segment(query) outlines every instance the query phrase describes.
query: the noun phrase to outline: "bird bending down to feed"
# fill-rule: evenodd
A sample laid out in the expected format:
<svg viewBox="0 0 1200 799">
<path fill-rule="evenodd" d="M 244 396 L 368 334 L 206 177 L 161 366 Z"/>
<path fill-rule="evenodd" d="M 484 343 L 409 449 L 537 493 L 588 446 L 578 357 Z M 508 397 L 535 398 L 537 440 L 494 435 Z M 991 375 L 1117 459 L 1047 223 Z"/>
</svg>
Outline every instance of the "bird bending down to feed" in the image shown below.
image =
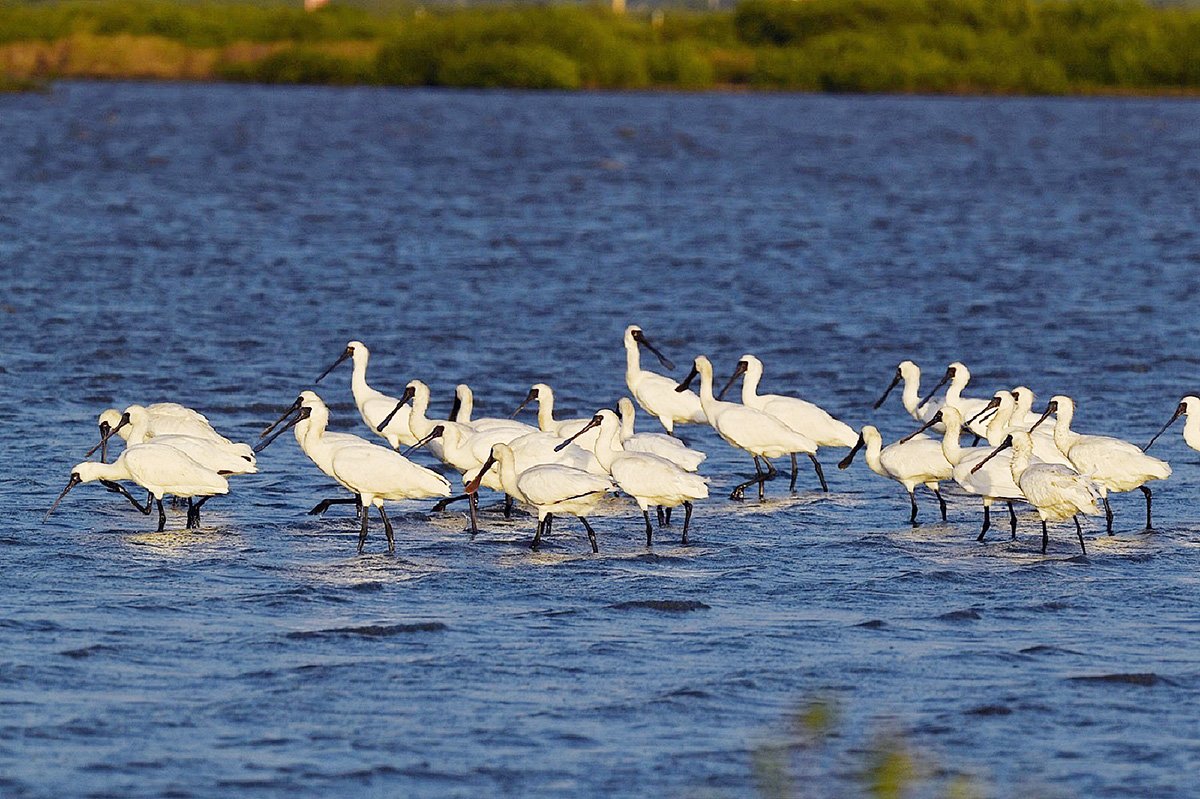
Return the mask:
<svg viewBox="0 0 1200 799">
<path fill-rule="evenodd" d="M 919 484 L 927 487 L 938 499 L 942 521 L 947 520 L 947 509 L 945 501 L 940 492 L 940 482 L 951 478 L 953 469 L 943 453 L 941 442 L 919 433 L 885 447 L 882 446 L 882 436 L 874 425 L 867 425 L 862 428 L 857 442 L 847 455 L 838 465 L 839 469 L 849 468 L 859 450 L 864 449 L 868 467 L 877 474 L 900 483 L 909 495 L 911 508 L 910 523 L 914 528 L 920 526 L 917 520 L 918 508 L 915 498 L 915 489 Z"/>
<path fill-rule="evenodd" d="M 504 491 L 521 503 L 536 509 L 539 522 L 530 548 L 538 550 L 542 537 L 550 535 L 554 514 L 575 515 L 585 527 L 593 553 L 599 552 L 595 533 L 586 517 L 606 494 L 618 490 L 610 479 L 567 466 L 556 464 L 542 464 L 518 473 L 512 448 L 505 444 L 496 444 L 474 480 L 465 488 L 469 494 L 477 491 L 486 472 L 495 466 L 499 469 Z"/>
<path fill-rule="evenodd" d="M 1092 479 L 1099 485 L 1106 518 L 1106 528 L 1109 535 L 1113 535 L 1113 516 L 1108 497 L 1109 492 L 1128 492 L 1138 487 L 1146 498 L 1146 531 L 1152 530 L 1151 504 L 1152 500 L 1151 490 L 1145 484 L 1148 480 L 1167 479 L 1173 471 L 1167 462 L 1145 454 L 1142 449 L 1131 443 L 1114 437 L 1080 434 L 1071 429 L 1075 408 L 1073 400 L 1065 395 L 1056 395 L 1051 400 L 1033 430 L 1052 414 L 1057 414 L 1054 430 L 1054 441 L 1059 450 L 1069 459 L 1074 469 Z"/>
<path fill-rule="evenodd" d="M 158 510 L 159 518 L 157 531 L 163 532 L 167 520 L 161 499 L 168 494 L 189 500 L 186 528 L 199 527 L 201 506 L 212 496 L 228 493 L 228 483 L 224 476 L 201 465 L 181 451 L 168 445 L 150 442 L 128 446 L 112 464 L 87 461 L 77 464 L 73 469 L 67 485 L 43 518 L 43 523 L 73 487 L 82 483 L 99 481 L 110 491 L 122 494 L 143 514 L 149 515 L 152 507 L 149 499 L 143 507 L 118 481 L 125 480 L 133 482 L 150 492 Z M 200 497 L 199 502 L 191 503 L 194 497 Z"/>
<path fill-rule="evenodd" d="M 828 490 L 820 464 L 816 459 L 817 444 L 811 439 L 793 430 L 776 418 L 764 412 L 740 404 L 717 400 L 713 393 L 713 366 L 706 356 L 697 356 L 689 374 L 678 386 L 676 391 L 686 391 L 692 380 L 699 376 L 701 405 L 710 425 L 727 443 L 752 455 L 756 471 L 755 477 L 737 486 L 731 494 L 731 499 L 742 500 L 746 486 L 757 483 L 760 502 L 765 498 L 764 483 L 776 476 L 777 472 L 770 459 L 800 452 L 810 456 L 823 490 Z M 759 458 L 767 465 L 765 471 L 760 467 Z"/>
<path fill-rule="evenodd" d="M 674 424 L 679 423 L 702 424 L 707 420 L 699 398 L 694 392 L 677 389 L 677 380 L 641 369 L 639 347 L 644 347 L 654 354 L 666 369 L 673 370 L 675 365 L 647 340 L 641 328 L 635 325 L 629 325 L 624 332 L 624 345 L 626 353 L 626 383 L 635 400 L 651 415 L 657 418 L 669 434 L 673 434 Z"/>
<path fill-rule="evenodd" d="M 1042 554 L 1046 553 L 1048 545 L 1047 521 L 1062 521 L 1070 518 L 1074 520 L 1082 552 L 1086 556 L 1086 548 L 1077 514 L 1100 515 L 1097 501 L 1101 496 L 1102 487 L 1088 477 L 1065 465 L 1033 462 L 1033 446 L 1029 432 L 1013 431 L 991 454 L 973 467 L 975 471 L 984 469 L 990 458 L 1009 447 L 1013 449 L 1010 467 L 1013 480 L 1018 486 L 1026 499 L 1038 512 L 1042 525 Z"/>
<path fill-rule="evenodd" d="M 610 474 L 621 490 L 633 498 L 641 510 L 645 521 L 647 547 L 652 544 L 653 529 L 648 510 L 651 505 L 661 508 L 672 508 L 681 505 L 685 507 L 685 517 L 681 539 L 683 545 L 688 545 L 688 533 L 694 501 L 708 497 L 707 480 L 699 475 L 685 470 L 669 460 L 649 453 L 623 451 L 619 442 L 619 421 L 615 413 L 608 409 L 602 409 L 575 437 L 582 435 L 593 428 L 599 429 L 595 453 L 600 463 Z M 573 439 L 567 439 L 560 447 L 566 447 Z"/>
</svg>

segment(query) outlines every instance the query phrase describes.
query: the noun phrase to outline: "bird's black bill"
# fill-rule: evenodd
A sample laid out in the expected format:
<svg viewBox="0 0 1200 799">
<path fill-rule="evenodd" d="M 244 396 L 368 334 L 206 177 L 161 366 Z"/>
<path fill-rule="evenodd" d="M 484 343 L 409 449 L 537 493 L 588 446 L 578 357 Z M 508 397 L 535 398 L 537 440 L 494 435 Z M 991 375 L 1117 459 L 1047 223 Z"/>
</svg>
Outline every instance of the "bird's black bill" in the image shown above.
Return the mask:
<svg viewBox="0 0 1200 799">
<path fill-rule="evenodd" d="M 400 454 L 406 457 L 414 451 L 424 446 L 434 439 L 443 435 L 445 429 L 443 425 L 436 425 L 430 434 L 420 440 Z"/>
<path fill-rule="evenodd" d="M 319 383 L 338 366 L 353 355 L 353 348 L 347 347 L 335 362 L 334 362 L 322 372 L 315 382 Z"/>
<path fill-rule="evenodd" d="M 675 391 L 681 393 L 688 390 L 692 382 L 699 374 L 698 369 L 693 365 L 691 370 L 682 382 L 677 385 Z"/>
<path fill-rule="evenodd" d="M 42 520 L 43 524 L 50 516 L 70 490 L 81 482 L 81 478 L 77 473 L 73 473 L 71 476 L 67 485 L 46 513 Z"/>
<path fill-rule="evenodd" d="M 1057 403 L 1052 400 L 1047 406 L 1045 410 L 1030 428 L 1028 432 L 1032 433 L 1040 425 L 1051 415 L 1057 411 Z"/>
<path fill-rule="evenodd" d="M 106 462 L 106 448 L 107 442 L 113 433 L 112 427 L 106 422 L 102 422 L 99 426 L 100 435 L 101 437 L 99 442 L 86 452 L 84 457 L 89 458 L 95 453 L 97 449 L 101 449 L 101 458 L 102 462 Z"/>
<path fill-rule="evenodd" d="M 873 408 L 877 410 L 882 406 L 892 391 L 902 380 L 902 374 L 898 368 L 891 382 L 881 397 L 874 403 Z"/>
<path fill-rule="evenodd" d="M 989 461 L 1003 450 L 1012 446 L 1012 437 L 1008 435 L 1003 442 L 971 469 L 972 474 L 978 471 Z"/>
<path fill-rule="evenodd" d="M 307 407 L 301 407 L 295 413 L 292 419 L 285 424 L 279 427 L 273 434 L 257 443 L 253 449 L 254 453 L 259 453 L 267 447 L 275 440 L 302 420 L 309 418 L 311 414 L 311 409 Z"/>
<path fill-rule="evenodd" d="M 865 443 L 864 437 L 860 434 L 857 441 L 846 456 L 838 463 L 838 468 L 844 470 L 848 468 L 852 463 L 857 453 L 861 450 Z"/>
<path fill-rule="evenodd" d="M 598 414 L 582 428 L 576 433 L 554 447 L 554 452 L 560 452 L 589 430 L 601 424 L 603 418 Z"/>
<path fill-rule="evenodd" d="M 1146 452 L 1166 430 L 1186 412 L 1186 406 L 1181 402 L 1172 417 L 1168 421 L 1150 440 L 1142 449 Z"/>
<path fill-rule="evenodd" d="M 733 386 L 737 379 L 747 371 L 747 366 L 745 361 L 739 361 L 734 371 L 726 384 L 717 395 L 717 399 L 721 400 L 730 388 Z"/>
<path fill-rule="evenodd" d="M 458 417 L 462 408 L 462 398 L 456 390 L 448 420 L 457 422 L 459 421 Z"/>
<path fill-rule="evenodd" d="M 394 417 L 408 401 L 412 399 L 414 395 L 413 389 L 409 386 L 401 397 L 394 408 L 393 408 L 376 428 L 376 432 L 382 432 L 390 423 Z"/>
<path fill-rule="evenodd" d="M 928 403 L 939 390 L 948 383 L 952 376 L 952 370 L 948 369 L 938 382 L 919 403 L 918 408 Z"/>
<path fill-rule="evenodd" d="M 497 462 L 493 452 L 484 463 L 474 479 L 467 484 L 464 489 L 467 494 L 472 494 L 477 492 L 480 486 L 484 474 Z"/>
<path fill-rule="evenodd" d="M 930 419 L 914 432 L 901 439 L 898 443 L 902 444 L 909 441 L 942 421 L 942 414 L 939 410 Z"/>
<path fill-rule="evenodd" d="M 635 340 L 642 346 L 646 347 L 649 351 L 655 355 L 663 367 L 671 371 L 676 368 L 674 363 L 664 355 L 646 339 L 644 333 L 639 331 L 634 334 Z"/>
<path fill-rule="evenodd" d="M 531 389 L 524 400 L 522 401 L 510 416 L 510 418 L 515 418 L 529 403 L 538 398 L 538 389 Z"/>
<path fill-rule="evenodd" d="M 290 406 L 274 421 L 261 432 L 259 438 L 262 439 L 271 433 L 277 426 L 283 422 L 302 406 L 303 399 L 297 398 L 294 403 Z"/>
<path fill-rule="evenodd" d="M 1000 402 L 1000 398 L 993 397 L 982 410 L 973 416 L 964 423 L 968 427 L 977 421 L 990 416 L 992 412 L 998 409 Z"/>
</svg>

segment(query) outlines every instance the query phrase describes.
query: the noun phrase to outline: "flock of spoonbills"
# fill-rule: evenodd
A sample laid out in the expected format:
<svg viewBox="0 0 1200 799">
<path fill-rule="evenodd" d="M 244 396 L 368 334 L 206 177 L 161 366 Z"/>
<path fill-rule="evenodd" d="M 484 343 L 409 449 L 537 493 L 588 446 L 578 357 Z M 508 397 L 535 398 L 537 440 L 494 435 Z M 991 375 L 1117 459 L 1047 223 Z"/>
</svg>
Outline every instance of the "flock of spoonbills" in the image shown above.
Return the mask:
<svg viewBox="0 0 1200 799">
<path fill-rule="evenodd" d="M 187 500 L 187 528 L 199 527 L 201 507 L 213 496 L 228 493 L 228 477 L 257 472 L 256 455 L 290 429 L 304 454 L 348 494 L 322 499 L 309 513 L 319 515 L 335 504 L 354 504 L 360 521 L 359 552 L 367 540 L 370 510 L 376 508 L 392 552 L 395 534 L 384 505 L 390 501 L 436 499 L 435 512 L 460 499 L 468 502 L 471 533 L 478 532 L 478 492 L 481 486 L 505 494 L 505 516 L 516 502 L 538 513 L 533 549 L 551 532 L 555 515 L 578 518 L 595 553 L 599 547 L 588 516 L 605 496 L 619 491 L 633 499 L 642 512 L 648 547 L 653 541 L 652 506 L 660 527 L 670 525 L 672 508 L 684 507 L 681 541 L 686 546 L 694 503 L 708 496 L 708 479 L 697 473 L 706 456 L 675 437 L 676 424 L 709 424 L 725 442 L 751 456 L 756 474 L 733 489 L 731 499 L 743 500 L 746 489 L 754 485 L 762 502 L 766 483 L 778 476 L 772 458 L 791 458 L 790 490 L 795 491 L 799 453 L 809 458 L 823 492 L 829 488 L 817 455 L 820 447 L 850 449 L 838 465 L 845 470 L 862 449 L 871 471 L 902 484 L 910 499 L 910 524 L 918 527 L 915 488 L 924 485 L 937 497 L 943 522 L 948 512 L 939 484 L 952 480 L 964 493 L 979 497 L 984 511 L 980 542 L 991 526 L 991 507 L 997 500 L 1008 506 L 1012 538 L 1017 532 L 1016 502 L 1031 504 L 1041 518 L 1043 554 L 1049 541 L 1047 523 L 1073 519 L 1081 548 L 1087 553 L 1078 514 L 1105 515 L 1110 536 L 1113 518 L 1108 494 L 1141 489 L 1146 499 L 1146 528 L 1151 529 L 1151 491 L 1145 483 L 1171 475 L 1169 464 L 1144 453 L 1173 422 L 1186 415 L 1185 442 L 1200 451 L 1200 397 L 1185 396 L 1171 418 L 1143 449 L 1117 438 L 1080 434 L 1072 429 L 1075 407 L 1069 396 L 1054 396 L 1040 415 L 1033 410 L 1035 395 L 1026 387 L 998 391 L 988 399 L 962 396 L 971 376 L 965 365 L 953 362 L 935 387 L 921 398 L 919 368 L 911 361 L 902 362 L 875 409 L 903 382 L 903 407 L 922 426 L 886 447 L 877 428 L 867 424 L 858 432 L 812 403 L 791 396 L 757 393 L 764 366 L 754 355 L 743 355 L 721 392 L 715 392 L 713 364 L 698 355 L 683 381 L 641 368 L 642 347 L 670 371 L 676 367 L 633 324 L 625 330 L 626 384 L 637 403 L 660 423 L 667 433 L 635 433 L 635 405 L 627 398 L 584 419 L 555 419 L 553 389 L 536 383 L 510 418 L 475 418 L 470 387 L 459 384 L 449 419 L 429 418 L 430 387 L 412 379 L 400 397 L 388 396 L 367 384 L 369 351 L 361 341 L 351 341 L 337 360 L 316 379 L 317 384 L 348 359 L 352 364 L 351 389 L 362 420 L 387 447 L 357 435 L 329 431 L 329 408 L 315 392 L 306 389 L 263 433 L 254 448 L 222 437 L 202 414 L 173 402 L 106 410 L 99 417 L 99 460 L 75 465 L 67 485 L 46 514 L 47 519 L 74 485 L 97 481 L 148 515 L 157 507 L 160 532 L 165 528 L 164 496 Z M 422 446 L 461 476 L 464 492 L 454 497 L 448 479 L 407 457 Z M 530 402 L 537 404 L 537 427 L 514 419 Z M 126 448 L 108 464 L 107 450 L 114 435 L 124 440 Z M 723 396 L 742 377 L 741 403 L 723 400 Z M 130 482 L 148 491 L 144 505 L 121 482 Z M 959 439 L 965 431 L 988 444 L 963 447 Z"/>
</svg>

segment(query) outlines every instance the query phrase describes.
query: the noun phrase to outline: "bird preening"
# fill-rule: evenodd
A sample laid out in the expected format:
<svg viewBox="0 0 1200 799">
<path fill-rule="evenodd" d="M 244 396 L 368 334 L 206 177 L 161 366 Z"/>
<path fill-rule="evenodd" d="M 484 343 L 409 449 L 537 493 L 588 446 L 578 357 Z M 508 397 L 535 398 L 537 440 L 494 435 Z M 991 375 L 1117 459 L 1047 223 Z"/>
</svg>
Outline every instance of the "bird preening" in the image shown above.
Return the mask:
<svg viewBox="0 0 1200 799">
<path fill-rule="evenodd" d="M 647 547 L 654 544 L 655 527 L 670 527 L 672 510 L 683 507 L 679 545 L 689 545 L 694 506 L 709 497 L 710 478 L 697 473 L 708 455 L 679 438 L 678 426 L 707 424 L 726 444 L 752 458 L 754 475 L 733 485 L 729 498 L 741 502 L 751 486 L 765 503 L 768 483 L 780 476 L 773 460 L 786 456 L 791 462 L 789 491 L 796 492 L 800 454 L 808 458 L 821 493 L 831 491 L 817 454 L 828 447 L 850 450 L 837 466 L 846 470 L 862 450 L 870 471 L 903 485 L 910 502 L 909 525 L 920 526 L 916 488 L 925 487 L 936 497 L 941 521 L 949 519 L 943 484 L 980 502 L 984 514 L 976 541 L 984 542 L 991 525 L 991 506 L 998 501 L 1007 505 L 1012 540 L 1018 537 L 1018 506 L 1032 507 L 1041 520 L 1043 554 L 1048 548 L 1048 523 L 1074 519 L 1080 549 L 1087 550 L 1079 515 L 1105 515 L 1107 534 L 1114 534 L 1110 494 L 1139 490 L 1146 496 L 1145 528 L 1152 529 L 1152 492 L 1146 483 L 1170 477 L 1170 465 L 1145 453 L 1179 417 L 1186 417 L 1183 440 L 1200 451 L 1200 397 L 1184 396 L 1171 417 L 1143 448 L 1114 437 L 1080 434 L 1072 428 L 1076 405 L 1070 397 L 1056 394 L 1038 415 L 1028 386 L 999 390 L 987 399 L 963 396 L 972 374 L 962 362 L 951 363 L 931 390 L 920 393 L 921 371 L 913 361 L 903 360 L 873 407 L 877 412 L 900 384 L 904 409 L 920 427 L 890 445 L 873 423 L 854 428 L 808 400 L 785 394 L 758 393 L 766 368 L 755 354 L 742 354 L 718 393 L 713 362 L 698 354 L 683 379 L 641 368 L 643 349 L 670 373 L 676 366 L 636 324 L 624 329 L 627 397 L 599 404 L 587 417 L 556 419 L 554 390 L 545 381 L 534 384 L 508 416 L 474 417 L 475 395 L 465 382 L 455 386 L 454 405 L 446 420 L 430 416 L 431 391 L 425 382 L 411 378 L 397 397 L 374 388 L 367 380 L 370 351 L 355 339 L 313 381 L 319 384 L 344 362 L 352 361 L 351 392 L 362 421 L 376 440 L 330 429 L 330 408 L 313 390 L 303 390 L 251 446 L 221 436 L 203 414 L 173 402 L 104 410 L 96 421 L 101 438 L 72 471 L 67 484 L 44 515 L 47 520 L 75 487 L 92 481 L 123 497 L 146 516 L 157 510 L 159 532 L 167 526 L 164 498 L 187 504 L 186 528 L 199 528 L 204 503 L 230 491 L 230 480 L 258 472 L 258 455 L 290 430 L 301 452 L 337 486 L 338 494 L 320 499 L 307 513 L 320 516 L 336 505 L 353 505 L 358 521 L 358 551 L 365 551 L 373 511 L 383 526 L 389 553 L 395 550 L 395 530 L 386 503 L 433 500 L 432 514 L 465 500 L 471 537 L 481 532 L 479 493 L 484 488 L 500 493 L 505 518 L 519 505 L 538 517 L 530 546 L 537 550 L 554 531 L 556 517 L 575 516 L 586 533 L 593 554 L 601 549 L 590 517 L 616 515 L 615 495 L 628 497 L 640 509 Z M 661 425 L 662 433 L 635 432 L 636 405 Z M 530 404 L 537 406 L 537 426 L 516 419 Z M 413 460 L 425 451 L 441 463 L 434 469 Z M 724 399 L 741 378 L 740 402 Z M 463 489 L 456 494 L 444 473 L 456 475 Z M 109 452 L 117 440 L 126 447 L 109 463 Z M 971 446 L 959 442 L 963 432 L 975 435 Z M 145 490 L 140 501 L 125 484 Z"/>
</svg>

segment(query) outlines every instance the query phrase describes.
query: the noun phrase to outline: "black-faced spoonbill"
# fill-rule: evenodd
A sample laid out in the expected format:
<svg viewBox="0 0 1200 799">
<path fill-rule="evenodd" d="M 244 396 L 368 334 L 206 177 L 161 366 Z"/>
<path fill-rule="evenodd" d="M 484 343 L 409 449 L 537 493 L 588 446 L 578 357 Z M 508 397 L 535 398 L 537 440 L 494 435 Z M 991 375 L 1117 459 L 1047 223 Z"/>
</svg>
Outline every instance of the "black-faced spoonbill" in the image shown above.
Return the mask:
<svg viewBox="0 0 1200 799">
<path fill-rule="evenodd" d="M 1076 407 L 1072 399 L 1064 395 L 1055 395 L 1033 429 L 1052 414 L 1057 414 L 1054 430 L 1054 440 L 1057 447 L 1070 461 L 1075 470 L 1093 480 L 1099 485 L 1105 511 L 1107 533 L 1113 535 L 1113 516 L 1108 497 L 1109 491 L 1120 493 L 1138 488 L 1144 493 L 1146 501 L 1146 530 L 1152 530 L 1151 504 L 1152 500 L 1151 490 L 1144 485 L 1148 480 L 1167 479 L 1173 471 L 1167 462 L 1145 454 L 1142 449 L 1131 443 L 1114 437 L 1080 434 L 1070 429 Z"/>
<path fill-rule="evenodd" d="M 656 356 L 665 368 L 673 370 L 675 365 L 647 340 L 641 328 L 635 325 L 629 325 L 624 332 L 624 345 L 626 353 L 626 383 L 635 400 L 651 415 L 658 419 L 668 433 L 672 433 L 675 423 L 703 424 L 706 420 L 699 398 L 694 392 L 678 389 L 674 379 L 641 369 L 639 346 L 643 346 Z"/>
<path fill-rule="evenodd" d="M 1082 552 L 1086 556 L 1086 548 L 1077 514 L 1100 515 L 1097 503 L 1102 490 L 1099 484 L 1068 466 L 1033 462 L 1033 445 L 1029 432 L 1013 431 L 991 455 L 975 465 L 973 470 L 983 470 L 990 458 L 1008 447 L 1013 449 L 1010 467 L 1012 477 L 1027 501 L 1035 507 L 1041 519 L 1043 532 L 1041 553 L 1045 555 L 1048 545 L 1047 521 L 1062 521 L 1070 518 L 1074 520 Z"/>
<path fill-rule="evenodd" d="M 211 440 L 218 443 L 233 446 L 233 442 L 218 433 L 203 414 L 176 403 L 154 403 L 148 406 L 130 405 L 123 411 L 108 409 L 99 414 L 98 423 L 101 441 L 84 455 L 89 458 L 97 449 L 101 449 L 101 462 L 106 461 L 108 443 L 114 433 L 127 441 L 129 437 L 128 424 L 125 420 L 128 413 L 142 413 L 147 420 L 146 437 L 151 438 L 157 435 L 187 435 Z"/>
<path fill-rule="evenodd" d="M 477 477 L 465 488 L 469 494 L 477 491 L 484 474 L 494 466 L 498 467 L 505 492 L 521 503 L 534 508 L 538 515 L 538 526 L 530 548 L 538 550 L 542 536 L 550 534 L 554 514 L 577 516 L 586 530 L 593 553 L 599 552 L 595 533 L 586 517 L 606 494 L 618 490 L 610 479 L 556 463 L 536 466 L 522 472 L 517 471 L 513 450 L 505 444 L 496 444 Z"/>
<path fill-rule="evenodd" d="M 1182 398 L 1173 415 L 1167 422 L 1151 439 L 1142 450 L 1147 451 L 1160 436 L 1181 416 L 1187 416 L 1183 434 L 1184 441 L 1191 449 L 1200 451 L 1200 398 L 1190 395 Z"/>
<path fill-rule="evenodd" d="M 896 386 L 903 382 L 902 403 L 907 413 L 919 422 L 926 422 L 938 409 L 922 403 L 919 395 L 920 389 L 921 371 L 917 365 L 910 360 L 905 360 L 898 365 L 893 379 L 879 399 L 872 405 L 875 410 L 879 409 Z"/>
<path fill-rule="evenodd" d="M 781 421 L 766 413 L 740 404 L 717 400 L 713 393 L 713 367 L 707 356 L 698 356 L 694 361 L 692 369 L 676 390 L 685 391 L 695 377 L 700 377 L 700 401 L 708 422 L 727 443 L 752 455 L 756 471 L 756 477 L 737 486 L 731 494 L 731 499 L 742 500 L 746 486 L 757 483 L 760 502 L 765 498 L 764 483 L 778 474 L 769 459 L 802 452 L 810 457 L 823 490 L 828 491 L 822 469 L 815 457 L 818 446 L 813 440 L 793 430 Z M 766 473 L 760 467 L 759 458 L 767 464 Z"/>
<path fill-rule="evenodd" d="M 677 438 L 669 435 L 656 433 L 635 433 L 635 406 L 629 398 L 623 397 L 618 400 L 618 407 L 621 423 L 619 434 L 621 448 L 630 452 L 644 452 L 665 458 L 687 471 L 695 472 L 707 457 L 706 453 L 690 448 Z"/>
<path fill-rule="evenodd" d="M 948 405 L 956 408 L 965 420 L 974 419 L 989 403 L 988 399 L 962 398 L 961 393 L 970 381 L 971 375 L 966 366 L 960 362 L 954 362 L 949 365 L 943 376 L 939 381 L 920 402 L 922 409 L 935 409 Z M 966 426 L 978 436 L 983 437 L 987 435 L 987 425 L 981 418 Z M 933 397 L 941 387 L 949 383 L 944 397 L 940 403 L 931 402 Z"/>
<path fill-rule="evenodd" d="M 531 402 L 536 402 L 538 410 L 538 427 L 542 432 L 565 438 L 571 438 L 575 445 L 593 453 L 598 432 L 595 428 L 589 427 L 592 417 L 568 420 L 555 420 L 554 415 L 555 396 L 552 388 L 543 382 L 532 386 L 526 397 L 513 413 L 514 417 Z M 585 429 L 589 430 L 585 435 L 578 435 Z"/>
<path fill-rule="evenodd" d="M 77 464 L 73 469 L 68 484 L 45 515 L 44 522 L 72 488 L 81 483 L 99 481 L 111 491 L 122 494 L 141 512 L 147 515 L 152 511 L 149 500 L 144 507 L 116 481 L 127 480 L 135 483 L 148 491 L 154 500 L 159 514 L 158 532 L 165 530 L 166 517 L 161 499 L 167 494 L 190 500 L 186 528 L 199 527 L 200 508 L 210 497 L 228 493 L 228 483 L 224 476 L 201 465 L 181 451 L 165 444 L 149 443 L 129 445 L 112 464 L 87 461 Z M 200 501 L 192 506 L 190 499 L 200 496 Z"/>
<path fill-rule="evenodd" d="M 947 506 L 940 492 L 940 482 L 951 478 L 953 468 L 942 452 L 941 442 L 919 433 L 885 447 L 882 446 L 882 436 L 874 425 L 866 425 L 861 430 L 858 441 L 838 466 L 841 470 L 849 467 L 858 451 L 865 448 L 865 456 L 869 468 L 878 475 L 898 482 L 904 487 L 910 498 L 911 511 L 910 522 L 913 527 L 919 527 L 917 520 L 918 508 L 915 498 L 915 488 L 919 485 L 925 485 L 937 497 L 943 522 L 947 520 Z"/>
<path fill-rule="evenodd" d="M 653 531 L 648 509 L 652 505 L 661 508 L 685 507 L 685 517 L 680 544 L 688 545 L 688 534 L 694 501 L 708 497 L 707 479 L 693 472 L 686 471 L 669 460 L 649 453 L 623 451 L 619 441 L 619 420 L 613 411 L 603 408 L 593 418 L 589 425 L 574 435 L 579 437 L 590 428 L 599 428 L 595 452 L 600 463 L 610 474 L 622 491 L 633 498 L 642 511 L 646 527 L 646 544 L 651 547 Z M 568 438 L 561 446 L 567 446 L 573 439 Z"/>
<path fill-rule="evenodd" d="M 372 431 L 384 438 L 394 450 L 402 446 L 412 446 L 419 438 L 409 429 L 407 408 L 402 406 L 398 408 L 396 399 L 373 388 L 367 382 L 366 376 L 370 355 L 368 348 L 361 341 L 351 340 L 341 355 L 315 380 L 318 384 L 339 365 L 348 359 L 352 359 L 352 374 L 351 387 L 355 403 L 364 422 Z M 385 416 L 389 422 L 381 427 L 380 423 Z"/>
</svg>

